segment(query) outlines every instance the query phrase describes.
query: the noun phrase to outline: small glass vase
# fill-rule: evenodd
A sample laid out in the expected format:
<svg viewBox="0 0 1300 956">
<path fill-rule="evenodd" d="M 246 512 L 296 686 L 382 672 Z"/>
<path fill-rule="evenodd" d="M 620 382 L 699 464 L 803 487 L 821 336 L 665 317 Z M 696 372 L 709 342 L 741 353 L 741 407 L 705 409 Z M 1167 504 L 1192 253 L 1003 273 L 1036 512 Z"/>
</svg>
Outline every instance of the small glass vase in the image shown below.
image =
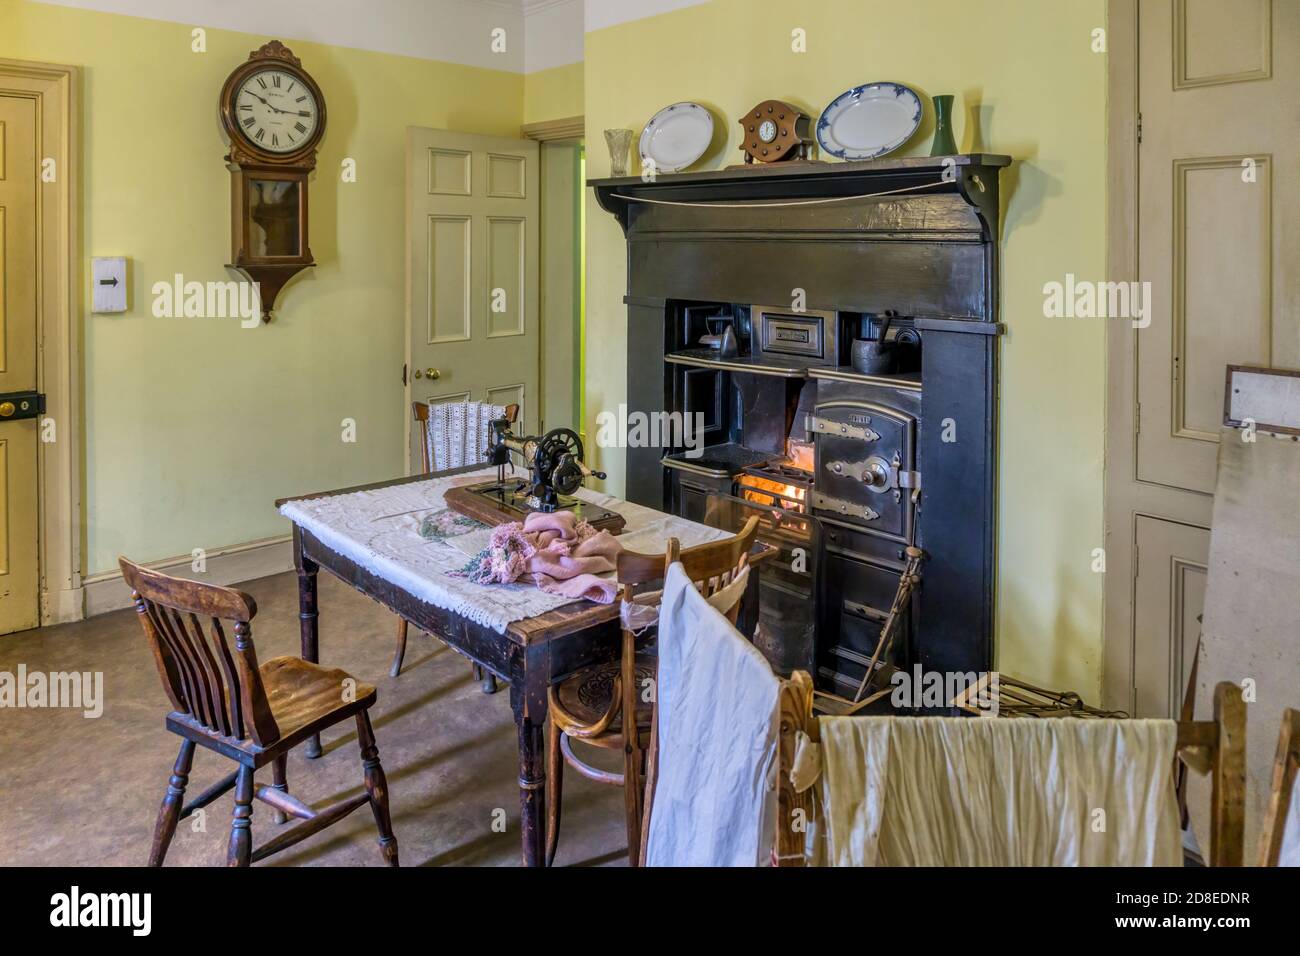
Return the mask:
<svg viewBox="0 0 1300 956">
<path fill-rule="evenodd" d="M 954 95 L 939 95 L 932 98 L 935 112 L 936 126 L 930 156 L 948 156 L 957 154 L 958 150 L 952 132 L 952 116 L 951 112 L 954 99 Z"/>
<path fill-rule="evenodd" d="M 633 131 L 628 129 L 606 129 L 604 135 L 610 155 L 610 176 L 614 178 L 628 176 L 628 164 L 631 140 Z"/>
</svg>

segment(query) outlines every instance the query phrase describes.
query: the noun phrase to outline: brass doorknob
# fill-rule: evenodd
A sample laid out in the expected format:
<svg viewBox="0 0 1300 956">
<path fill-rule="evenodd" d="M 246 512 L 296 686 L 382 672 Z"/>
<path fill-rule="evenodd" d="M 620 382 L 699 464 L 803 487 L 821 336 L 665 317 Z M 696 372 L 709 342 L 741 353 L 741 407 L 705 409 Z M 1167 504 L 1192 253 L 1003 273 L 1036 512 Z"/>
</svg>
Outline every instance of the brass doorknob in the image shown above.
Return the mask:
<svg viewBox="0 0 1300 956">
<path fill-rule="evenodd" d="M 0 418 L 7 418 L 13 416 L 16 410 L 16 407 L 12 401 L 5 401 L 0 404 Z"/>
<path fill-rule="evenodd" d="M 418 380 L 423 378 L 423 371 L 419 369 L 415 369 L 413 373 L 413 378 Z"/>
<path fill-rule="evenodd" d="M 439 379 L 441 374 L 439 369 L 433 367 L 426 369 L 426 376 L 433 381 Z"/>
</svg>

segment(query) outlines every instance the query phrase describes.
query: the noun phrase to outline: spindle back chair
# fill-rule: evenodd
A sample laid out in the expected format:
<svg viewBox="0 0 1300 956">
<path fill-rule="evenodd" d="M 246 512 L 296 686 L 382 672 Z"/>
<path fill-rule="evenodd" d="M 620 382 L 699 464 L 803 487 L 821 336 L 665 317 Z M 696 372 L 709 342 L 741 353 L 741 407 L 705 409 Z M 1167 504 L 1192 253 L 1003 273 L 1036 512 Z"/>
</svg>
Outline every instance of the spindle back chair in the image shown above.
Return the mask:
<svg viewBox="0 0 1300 956">
<path fill-rule="evenodd" d="M 236 589 L 176 578 L 141 566 L 122 556 L 119 560 L 165 692 L 173 708 L 166 718 L 167 729 L 183 738 L 156 824 L 148 864 L 161 866 L 179 821 L 234 788 L 236 802 L 226 863 L 243 867 L 292 845 L 344 817 L 365 803 L 371 804 L 385 861 L 396 866 L 398 857 L 389 815 L 387 786 L 367 712 L 376 699 L 374 687 L 359 682 L 342 670 L 329 669 L 286 655 L 259 664 L 251 627 L 258 608 L 252 597 Z M 348 717 L 355 717 L 364 771 L 365 792 L 318 813 L 287 793 L 286 754 L 299 743 Z M 186 805 L 182 805 L 196 743 L 237 762 L 239 768 Z M 253 851 L 250 827 L 254 797 L 273 807 L 277 824 L 292 816 L 306 821 Z M 273 785 L 255 788 L 253 772 L 269 763 L 273 766 Z"/>
</svg>

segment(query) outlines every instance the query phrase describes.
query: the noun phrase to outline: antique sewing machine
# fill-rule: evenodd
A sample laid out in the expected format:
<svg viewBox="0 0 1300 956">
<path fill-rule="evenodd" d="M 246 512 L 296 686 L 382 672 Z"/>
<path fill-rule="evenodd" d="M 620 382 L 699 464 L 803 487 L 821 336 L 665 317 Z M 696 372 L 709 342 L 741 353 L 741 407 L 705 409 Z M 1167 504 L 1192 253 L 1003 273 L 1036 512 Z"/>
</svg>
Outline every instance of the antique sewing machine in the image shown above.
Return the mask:
<svg viewBox="0 0 1300 956">
<path fill-rule="evenodd" d="M 621 515 L 572 496 L 589 476 L 604 480 L 607 474 L 589 468 L 583 461 L 584 449 L 580 437 L 569 428 L 555 428 L 540 436 L 515 436 L 506 418 L 492 421 L 486 453 L 488 463 L 498 466 L 496 481 L 451 490 L 446 497 L 447 504 L 458 512 L 492 525 L 513 521 L 522 521 L 529 513 L 567 510 L 597 528 L 619 534 L 626 523 Z M 527 477 L 509 476 L 506 469 L 512 466 L 512 452 L 521 457 L 529 471 Z"/>
</svg>

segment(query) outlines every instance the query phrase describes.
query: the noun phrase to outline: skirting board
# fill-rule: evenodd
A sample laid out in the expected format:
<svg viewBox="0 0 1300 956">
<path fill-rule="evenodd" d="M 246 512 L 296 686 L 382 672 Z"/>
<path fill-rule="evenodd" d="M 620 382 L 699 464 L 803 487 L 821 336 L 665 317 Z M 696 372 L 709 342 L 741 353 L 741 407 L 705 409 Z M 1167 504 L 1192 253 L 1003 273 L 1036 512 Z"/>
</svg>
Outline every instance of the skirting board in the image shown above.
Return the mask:
<svg viewBox="0 0 1300 956">
<path fill-rule="evenodd" d="M 148 567 L 179 577 L 222 585 L 234 584 L 288 571 L 293 568 L 292 537 L 287 535 L 209 550 L 206 555 L 206 570 L 202 573 L 193 572 L 193 556 L 185 555 L 149 563 Z M 84 582 L 86 616 L 90 617 L 131 606 L 130 592 L 119 572 L 103 572 L 86 578 Z"/>
</svg>

